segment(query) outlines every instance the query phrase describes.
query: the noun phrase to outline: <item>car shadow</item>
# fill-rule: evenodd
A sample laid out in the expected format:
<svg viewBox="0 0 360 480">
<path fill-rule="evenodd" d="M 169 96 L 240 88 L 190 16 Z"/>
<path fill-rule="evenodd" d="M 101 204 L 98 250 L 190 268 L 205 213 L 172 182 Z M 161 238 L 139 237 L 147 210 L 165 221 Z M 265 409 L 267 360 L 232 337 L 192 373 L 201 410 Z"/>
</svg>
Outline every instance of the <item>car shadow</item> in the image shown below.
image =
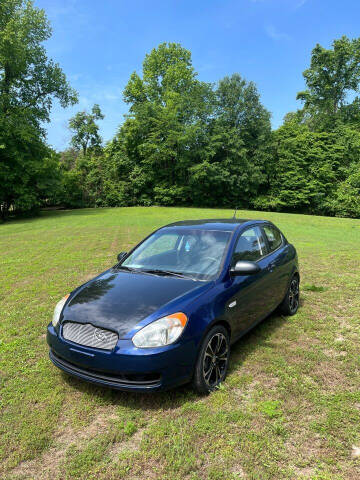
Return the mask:
<svg viewBox="0 0 360 480">
<path fill-rule="evenodd" d="M 269 340 L 276 330 L 282 327 L 283 324 L 289 321 L 290 317 L 282 315 L 277 311 L 272 313 L 232 345 L 228 374 L 230 374 L 240 368 L 240 367 L 249 355 L 251 355 L 265 345 L 269 346 L 270 344 Z M 301 308 L 304 304 L 304 299 L 300 297 L 299 308 Z"/>
<path fill-rule="evenodd" d="M 52 210 L 53 209 L 46 210 L 48 209 L 42 209 L 39 214 L 39 216 L 34 218 L 41 218 L 55 216 L 83 216 L 96 215 L 100 214 L 104 212 L 104 210 L 109 209 L 109 207 L 98 207 L 96 208 L 91 208 L 67 209 L 67 208 Z"/>
<path fill-rule="evenodd" d="M 238 340 L 232 345 L 230 361 L 228 372 L 230 374 L 237 370 L 250 354 L 251 355 L 259 349 L 266 344 L 269 345 L 269 339 L 275 331 L 281 327 L 288 319 L 288 317 L 283 316 L 278 313 L 273 313 L 265 319 Z"/>
<path fill-rule="evenodd" d="M 62 372 L 62 376 L 68 385 L 85 394 L 97 397 L 100 403 L 115 406 L 123 406 L 130 407 L 136 410 L 147 410 L 160 411 L 164 409 L 175 409 L 180 407 L 185 403 L 199 400 L 201 397 L 192 390 L 190 385 L 184 385 L 171 390 L 164 391 L 143 393 L 129 392 L 123 392 L 102 387 L 76 379 Z M 261 322 L 249 332 L 232 345 L 229 369 L 229 374 L 239 369 L 248 356 L 254 354 L 266 344 L 269 345 L 269 340 L 276 330 L 282 327 L 282 325 L 288 321 L 289 317 L 282 316 L 275 312 Z M 300 300 L 300 307 L 304 301 Z"/>
</svg>

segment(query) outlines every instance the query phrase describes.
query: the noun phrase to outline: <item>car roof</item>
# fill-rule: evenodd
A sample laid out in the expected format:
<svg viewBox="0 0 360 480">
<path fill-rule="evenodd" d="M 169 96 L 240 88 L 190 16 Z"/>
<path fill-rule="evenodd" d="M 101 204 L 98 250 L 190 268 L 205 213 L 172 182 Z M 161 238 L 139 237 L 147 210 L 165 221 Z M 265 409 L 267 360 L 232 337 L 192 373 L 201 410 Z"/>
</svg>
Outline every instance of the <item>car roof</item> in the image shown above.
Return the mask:
<svg viewBox="0 0 360 480">
<path fill-rule="evenodd" d="M 246 223 L 263 223 L 265 220 L 256 220 L 231 218 L 229 219 L 207 219 L 187 220 L 175 222 L 164 226 L 161 228 L 177 227 L 181 227 L 194 229 L 209 230 L 230 231 L 234 231 L 240 226 Z"/>
</svg>

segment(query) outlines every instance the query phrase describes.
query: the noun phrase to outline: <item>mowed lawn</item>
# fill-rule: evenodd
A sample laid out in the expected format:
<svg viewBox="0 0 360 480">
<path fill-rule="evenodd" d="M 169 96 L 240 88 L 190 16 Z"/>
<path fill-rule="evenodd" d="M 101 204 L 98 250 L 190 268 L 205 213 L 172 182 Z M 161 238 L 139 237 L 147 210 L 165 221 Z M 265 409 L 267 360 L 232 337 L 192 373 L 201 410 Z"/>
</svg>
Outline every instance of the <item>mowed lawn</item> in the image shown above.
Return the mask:
<svg viewBox="0 0 360 480">
<path fill-rule="evenodd" d="M 92 209 L 43 213 L 39 218 L 13 221 L 0 225 L 0 374 L 1 378 L 0 421 L 0 478 L 53 479 L 220 479 L 360 479 L 360 394 L 359 363 L 360 285 L 360 220 L 259 212 L 238 212 L 238 217 L 270 219 L 276 223 L 298 250 L 301 272 L 301 307 L 297 315 L 287 318 L 274 314 L 233 346 L 229 376 L 219 390 L 206 397 L 196 396 L 188 386 L 169 392 L 148 395 L 123 393 L 100 388 L 71 378 L 57 370 L 49 361 L 45 333 L 55 304 L 63 295 L 115 263 L 117 253 L 130 248 L 158 226 L 177 220 L 195 218 L 232 217 L 230 210 L 163 208 L 142 208 Z"/>
</svg>

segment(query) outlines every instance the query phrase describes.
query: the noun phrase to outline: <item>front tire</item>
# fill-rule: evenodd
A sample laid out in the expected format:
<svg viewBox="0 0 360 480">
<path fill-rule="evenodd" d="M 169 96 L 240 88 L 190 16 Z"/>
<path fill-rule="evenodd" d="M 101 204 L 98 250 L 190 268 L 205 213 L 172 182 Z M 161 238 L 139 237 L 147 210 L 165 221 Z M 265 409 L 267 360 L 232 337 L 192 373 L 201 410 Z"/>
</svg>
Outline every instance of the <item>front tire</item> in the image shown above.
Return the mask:
<svg viewBox="0 0 360 480">
<path fill-rule="evenodd" d="M 230 353 L 230 343 L 229 334 L 225 327 L 221 325 L 216 325 L 206 335 L 201 345 L 195 368 L 192 385 L 196 392 L 200 394 L 206 394 L 216 389 L 225 378 L 227 373 Z"/>
<path fill-rule="evenodd" d="M 299 286 L 300 280 L 298 275 L 294 275 L 292 278 L 283 302 L 280 304 L 279 309 L 281 313 L 287 316 L 292 316 L 297 312 L 299 305 Z"/>
</svg>

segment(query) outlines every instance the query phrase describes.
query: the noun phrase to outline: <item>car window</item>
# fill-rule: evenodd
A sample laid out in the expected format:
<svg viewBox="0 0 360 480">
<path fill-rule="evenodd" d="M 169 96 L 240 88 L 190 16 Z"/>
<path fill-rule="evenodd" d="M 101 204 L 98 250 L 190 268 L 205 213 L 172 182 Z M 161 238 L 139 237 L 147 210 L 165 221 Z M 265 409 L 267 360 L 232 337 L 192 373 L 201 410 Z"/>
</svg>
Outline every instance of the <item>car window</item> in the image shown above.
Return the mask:
<svg viewBox="0 0 360 480">
<path fill-rule="evenodd" d="M 269 225 L 265 225 L 263 228 L 267 238 L 269 245 L 270 251 L 273 251 L 277 249 L 281 245 L 282 241 L 282 237 L 280 231 L 275 228 Z"/>
<path fill-rule="evenodd" d="M 148 269 L 167 271 L 188 275 L 200 280 L 211 280 L 217 275 L 221 267 L 223 258 L 227 250 L 227 246 L 231 236 L 231 232 L 225 231 L 213 231 L 207 230 L 171 227 L 170 229 L 161 229 L 149 237 L 132 252 L 120 265 L 137 270 L 150 270 Z"/>
<path fill-rule="evenodd" d="M 237 241 L 234 251 L 232 262 L 233 266 L 237 261 L 242 260 L 255 261 L 259 259 L 267 253 L 266 248 L 265 242 L 259 227 L 253 227 L 243 232 Z"/>
<path fill-rule="evenodd" d="M 175 248 L 179 238 L 177 234 L 173 234 L 169 233 L 170 234 L 165 234 L 157 237 L 153 237 L 147 248 L 145 249 L 140 247 L 140 252 L 137 258 L 138 260 L 154 255 L 159 254 L 173 250 Z"/>
</svg>

